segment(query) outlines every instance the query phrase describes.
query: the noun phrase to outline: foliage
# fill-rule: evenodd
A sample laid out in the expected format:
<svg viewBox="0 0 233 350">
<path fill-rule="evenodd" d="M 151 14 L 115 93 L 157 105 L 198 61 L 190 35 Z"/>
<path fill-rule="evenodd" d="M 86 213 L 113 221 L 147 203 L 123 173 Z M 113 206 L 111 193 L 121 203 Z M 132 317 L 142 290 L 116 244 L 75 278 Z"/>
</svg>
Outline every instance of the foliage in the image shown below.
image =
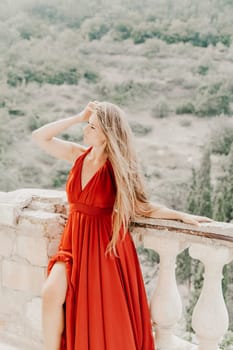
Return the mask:
<svg viewBox="0 0 233 350">
<path fill-rule="evenodd" d="M 125 23 L 121 22 L 119 23 L 118 23 L 114 26 L 113 39 L 119 41 L 125 40 L 130 38 L 132 33 L 132 28 L 131 24 L 130 24 L 126 22 Z"/>
<path fill-rule="evenodd" d="M 200 65 L 198 68 L 198 73 L 201 75 L 206 75 L 208 73 L 209 69 L 209 67 L 205 65 Z"/>
<path fill-rule="evenodd" d="M 185 307 L 186 319 L 186 331 L 191 332 L 193 332 L 192 325 L 191 326 L 192 321 L 192 317 L 193 311 L 201 292 L 203 285 L 204 278 L 203 277 L 204 267 L 202 263 L 198 260 L 192 258 L 191 263 L 190 276 L 190 280 L 192 288 L 189 298 L 189 302 L 186 308 Z"/>
<path fill-rule="evenodd" d="M 107 34 L 110 29 L 110 24 L 107 20 L 106 18 L 96 16 L 96 17 L 86 19 L 82 24 L 81 30 L 85 38 L 91 41 L 95 40 L 99 40 L 106 34 Z"/>
<path fill-rule="evenodd" d="M 193 169 L 192 181 L 187 202 L 187 210 L 192 213 L 212 217 L 218 221 L 231 222 L 233 219 L 233 143 L 232 142 L 230 151 L 227 156 L 227 165 L 225 171 L 225 175 L 219 179 L 216 188 L 211 187 L 210 178 L 211 166 L 210 149 L 208 148 L 205 150 L 200 168 L 197 171 Z M 193 288 L 186 311 L 187 330 L 192 332 L 191 321 L 191 316 L 195 305 L 201 292 L 203 277 L 203 270 L 200 262 L 196 262 L 196 268 L 194 272 L 191 267 L 189 275 L 189 268 L 184 271 L 180 270 L 180 273 L 184 280 L 189 276 L 194 275 Z M 229 289 L 232 282 L 231 280 L 233 264 L 224 266 L 223 273 L 222 287 L 224 299 L 229 303 L 228 289 Z M 181 255 L 179 265 L 186 264 L 187 258 Z M 220 147 L 220 153 L 223 151 Z M 226 339 L 222 344 L 226 342 L 228 341 Z M 192 260 L 191 265 L 194 264 Z"/>
<path fill-rule="evenodd" d="M 207 85 L 203 85 L 197 90 L 195 98 L 193 102 L 188 101 L 184 103 L 176 108 L 176 114 L 195 114 L 202 117 L 209 116 L 215 116 L 223 114 L 226 115 L 232 115 L 231 104 L 233 102 L 232 91 L 232 87 L 227 83 L 223 83 L 218 81 L 218 82 L 211 83 Z"/>
<path fill-rule="evenodd" d="M 212 187 L 210 179 L 211 171 L 211 164 L 210 153 L 209 149 L 206 149 L 203 155 L 201 165 L 199 170 L 197 171 L 193 168 L 193 176 L 192 183 L 189 194 L 187 202 L 187 210 L 192 213 L 199 215 L 204 215 L 212 218 Z"/>
<path fill-rule="evenodd" d="M 128 79 L 120 83 L 116 83 L 112 85 L 111 83 L 106 84 L 105 82 L 101 82 L 101 83 L 97 85 L 97 90 L 101 98 L 108 99 L 112 101 L 113 103 L 117 103 L 122 105 L 126 105 L 130 101 L 135 101 L 138 99 L 138 95 L 141 99 L 142 97 L 147 95 L 147 94 L 150 89 L 150 83 L 144 83 L 138 82 L 132 79 Z"/>
<path fill-rule="evenodd" d="M 69 171 L 67 170 L 58 170 L 54 178 L 53 179 L 52 183 L 53 187 L 60 187 L 64 185 L 67 179 L 67 178 Z"/>
<path fill-rule="evenodd" d="M 185 283 L 187 280 L 190 286 L 191 280 L 191 270 L 192 260 L 188 252 L 188 248 L 182 252 L 182 253 L 177 256 L 176 265 L 176 274 L 177 282 L 180 283 Z"/>
<path fill-rule="evenodd" d="M 13 116 L 23 116 L 25 115 L 24 111 L 23 111 L 19 109 L 12 108 L 8 110 L 8 113 Z"/>
<path fill-rule="evenodd" d="M 214 203 L 214 213 L 213 213 L 216 220 L 221 221 L 230 222 L 233 218 L 233 142 L 228 157 L 228 165 L 225 171 L 225 175 L 221 178 L 219 180 L 218 185 L 215 192 Z"/>
<path fill-rule="evenodd" d="M 218 123 L 216 129 L 212 132 L 210 141 L 210 145 L 212 153 L 218 154 L 223 155 L 221 154 L 227 155 L 229 154 L 233 143 L 233 128 L 232 124 L 228 123 L 227 124 L 225 120 L 224 122 L 220 123 Z"/>
<path fill-rule="evenodd" d="M 152 125 L 146 125 L 143 123 L 138 122 L 134 120 L 132 121 L 130 121 L 130 126 L 133 132 L 136 136 L 142 136 L 146 135 L 151 132 L 153 128 Z"/>
<path fill-rule="evenodd" d="M 221 34 L 203 33 L 196 31 L 191 32 L 179 33 L 174 33 L 170 32 L 170 28 L 158 28 L 157 24 L 154 27 L 150 24 L 149 26 L 144 26 L 143 29 L 141 25 L 135 28 L 132 32 L 132 37 L 134 44 L 139 44 L 144 43 L 147 39 L 156 37 L 157 38 L 164 41 L 168 44 L 176 44 L 181 42 L 184 43 L 189 43 L 194 46 L 203 47 L 207 47 L 210 45 L 216 46 L 219 42 L 229 47 L 231 43 L 231 35 Z"/>
<path fill-rule="evenodd" d="M 231 109 L 230 105 L 231 99 L 230 92 L 226 90 L 225 86 L 222 83 L 218 82 L 211 85 L 205 85 L 199 88 L 196 99 L 195 110 L 195 114 L 202 116 L 210 116 L 223 114 L 227 115 L 231 115 Z"/>
<path fill-rule="evenodd" d="M 186 103 L 185 103 L 181 105 L 176 108 L 176 114 L 194 114 L 195 112 L 195 108 L 192 102 L 188 102 Z"/>
<path fill-rule="evenodd" d="M 100 76 L 96 73 L 90 70 L 88 70 L 84 72 L 84 78 L 88 81 L 94 83 L 96 83 L 98 81 L 99 77 Z"/>
<path fill-rule="evenodd" d="M 223 338 L 221 342 L 220 347 L 221 350 L 225 350 L 229 348 L 227 347 L 230 346 L 229 350 L 230 349 L 232 348 L 231 346 L 233 343 L 233 333 L 232 331 L 228 331 Z"/>
<path fill-rule="evenodd" d="M 41 119 L 41 117 L 36 114 L 31 116 L 30 116 L 28 120 L 28 128 L 31 132 L 37 129 L 42 126 L 42 125 L 46 123 Z"/>
<path fill-rule="evenodd" d="M 91 29 L 88 34 L 89 38 L 89 40 L 100 40 L 102 37 L 103 36 L 109 31 L 109 27 L 104 24 L 101 24 L 97 27 L 91 28 Z"/>
<path fill-rule="evenodd" d="M 20 72 L 12 71 L 8 72 L 7 83 L 11 86 L 16 87 L 23 83 L 28 84 L 31 82 L 35 82 L 41 85 L 45 83 L 57 85 L 60 85 L 65 83 L 70 85 L 74 85 L 78 84 L 79 79 L 80 75 L 75 67 L 71 67 L 63 71 L 56 71 L 53 69 L 45 70 L 26 68 Z"/>
<path fill-rule="evenodd" d="M 165 98 L 159 98 L 155 106 L 156 107 L 153 107 L 151 112 L 152 116 L 152 117 L 159 118 L 163 118 L 168 116 L 169 114 L 169 106 Z"/>
<path fill-rule="evenodd" d="M 159 263 L 159 254 L 153 250 L 151 249 L 144 248 L 143 245 L 139 245 L 137 248 L 137 253 L 140 254 L 145 254 L 146 256 L 147 261 L 151 262 L 151 264 L 158 263 Z"/>
</svg>

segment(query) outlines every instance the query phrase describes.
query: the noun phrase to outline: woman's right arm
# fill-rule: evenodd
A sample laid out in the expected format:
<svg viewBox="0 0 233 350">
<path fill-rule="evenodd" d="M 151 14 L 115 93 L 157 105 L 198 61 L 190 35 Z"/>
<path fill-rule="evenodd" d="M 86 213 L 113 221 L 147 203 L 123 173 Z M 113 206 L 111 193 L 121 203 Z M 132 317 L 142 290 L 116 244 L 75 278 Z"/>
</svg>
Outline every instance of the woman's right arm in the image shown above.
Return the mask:
<svg viewBox="0 0 233 350">
<path fill-rule="evenodd" d="M 57 158 L 62 159 L 69 161 L 73 163 L 75 159 L 85 151 L 86 147 L 76 143 L 64 140 L 54 137 L 66 129 L 77 123 L 83 122 L 88 120 L 93 111 L 92 110 L 93 102 L 90 102 L 83 111 L 79 114 L 75 116 L 70 117 L 49 123 L 37 129 L 32 132 L 32 139 L 44 150 L 51 155 Z"/>
</svg>

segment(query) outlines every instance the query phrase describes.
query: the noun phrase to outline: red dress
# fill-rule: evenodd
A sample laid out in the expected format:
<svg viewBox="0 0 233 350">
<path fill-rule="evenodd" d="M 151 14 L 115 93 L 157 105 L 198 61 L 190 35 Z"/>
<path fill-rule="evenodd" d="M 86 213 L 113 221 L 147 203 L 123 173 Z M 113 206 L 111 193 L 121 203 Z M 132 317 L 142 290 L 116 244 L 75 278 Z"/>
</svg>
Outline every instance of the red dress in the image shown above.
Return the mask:
<svg viewBox="0 0 233 350">
<path fill-rule="evenodd" d="M 57 253 L 49 260 L 48 275 L 54 263 L 58 261 L 65 262 L 68 280 L 68 288 L 64 305 L 65 319 L 65 326 L 62 336 L 60 350 L 155 350 L 149 307 L 141 270 L 135 246 L 129 231 L 123 241 L 118 241 L 116 249 L 120 258 L 103 254 L 111 237 L 111 215 L 114 203 L 116 191 L 113 169 L 108 159 L 89 181 L 82 190 L 81 185 L 81 173 L 83 160 L 93 147 L 89 147 L 82 155 L 77 158 L 68 176 L 66 188 L 70 211 L 61 239 Z"/>
</svg>

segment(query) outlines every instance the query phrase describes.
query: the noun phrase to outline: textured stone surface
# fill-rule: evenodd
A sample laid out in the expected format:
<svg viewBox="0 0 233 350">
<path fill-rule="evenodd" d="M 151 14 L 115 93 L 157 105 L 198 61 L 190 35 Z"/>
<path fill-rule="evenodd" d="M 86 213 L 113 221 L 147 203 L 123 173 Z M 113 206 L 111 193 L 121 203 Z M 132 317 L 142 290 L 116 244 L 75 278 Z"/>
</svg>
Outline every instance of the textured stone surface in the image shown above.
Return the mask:
<svg viewBox="0 0 233 350">
<path fill-rule="evenodd" d="M 6 287 L 10 289 L 14 289 L 24 291 L 32 294 L 33 295 L 40 295 L 42 285 L 45 279 L 45 269 L 41 267 L 36 267 L 20 262 L 4 260 L 2 266 L 2 283 L 3 287 Z"/>
<path fill-rule="evenodd" d="M 47 248 L 47 239 L 45 238 L 34 237 L 24 236 L 18 236 L 16 240 L 16 251 L 17 255 L 21 257 L 26 259 L 30 264 L 38 266 L 46 266 L 48 261 Z"/>
<path fill-rule="evenodd" d="M 26 316 L 27 320 L 30 324 L 31 328 L 39 332 L 41 332 L 41 298 L 37 297 L 35 298 L 34 298 L 29 302 L 26 305 Z"/>
<path fill-rule="evenodd" d="M 15 232 L 8 228 L 9 229 L 4 229 L 0 227 L 0 256 L 4 257 L 8 257 L 12 254 L 15 242 Z"/>
</svg>

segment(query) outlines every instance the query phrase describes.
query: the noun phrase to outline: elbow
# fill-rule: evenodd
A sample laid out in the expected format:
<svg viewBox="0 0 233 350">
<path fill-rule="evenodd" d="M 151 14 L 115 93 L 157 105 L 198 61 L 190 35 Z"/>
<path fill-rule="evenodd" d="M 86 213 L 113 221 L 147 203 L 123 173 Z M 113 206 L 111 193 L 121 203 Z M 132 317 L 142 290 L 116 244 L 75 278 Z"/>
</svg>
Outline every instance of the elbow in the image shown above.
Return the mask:
<svg viewBox="0 0 233 350">
<path fill-rule="evenodd" d="M 39 129 L 34 130 L 31 134 L 31 138 L 35 141 L 38 142 L 49 141 L 50 139 L 45 138 L 42 134 Z"/>
<path fill-rule="evenodd" d="M 38 142 L 39 138 L 38 132 L 39 131 L 35 130 L 31 133 L 31 139 L 36 142 Z"/>
<path fill-rule="evenodd" d="M 34 130 L 31 134 L 31 139 L 36 143 L 39 145 L 42 144 L 46 141 L 47 141 L 47 140 L 43 138 L 41 134 L 38 130 Z"/>
</svg>

